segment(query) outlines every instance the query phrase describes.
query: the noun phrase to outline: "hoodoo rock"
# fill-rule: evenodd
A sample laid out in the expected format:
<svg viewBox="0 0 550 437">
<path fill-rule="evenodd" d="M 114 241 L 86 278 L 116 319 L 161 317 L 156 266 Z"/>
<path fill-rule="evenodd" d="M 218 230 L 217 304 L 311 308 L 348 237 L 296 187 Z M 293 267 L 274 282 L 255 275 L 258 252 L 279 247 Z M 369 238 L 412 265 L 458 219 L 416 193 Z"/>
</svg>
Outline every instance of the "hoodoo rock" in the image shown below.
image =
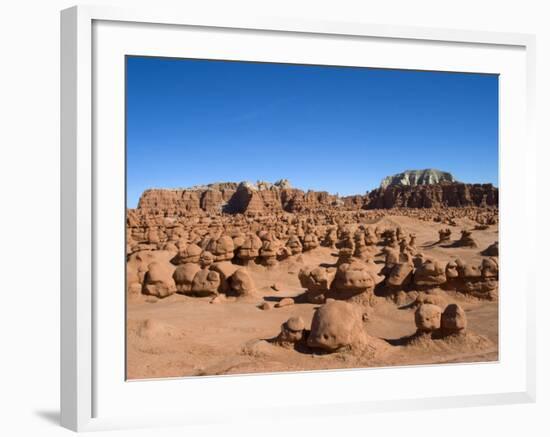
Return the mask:
<svg viewBox="0 0 550 437">
<path fill-rule="evenodd" d="M 154 262 L 148 265 L 148 270 L 145 275 L 143 289 L 143 293 L 161 298 L 166 297 L 176 292 L 176 285 L 172 276 L 173 272 L 169 265 L 158 262 Z"/>
<path fill-rule="evenodd" d="M 336 268 L 312 267 L 305 267 L 299 271 L 298 277 L 302 286 L 307 289 L 306 296 L 307 301 L 311 303 L 323 303 L 325 299 L 325 295 L 330 289 L 336 274 Z"/>
<path fill-rule="evenodd" d="M 279 335 L 275 338 L 275 343 L 277 343 L 284 346 L 288 346 L 298 342 L 302 339 L 305 327 L 305 323 L 301 317 L 292 317 L 281 325 L 281 331 Z"/>
<path fill-rule="evenodd" d="M 455 304 L 451 304 L 446 307 L 441 316 L 441 328 L 445 333 L 450 334 L 462 332 L 466 329 L 467 325 L 467 321 L 465 312 L 459 305 Z"/>
<path fill-rule="evenodd" d="M 251 294 L 255 291 L 255 286 L 253 281 L 246 269 L 241 268 L 235 271 L 229 278 L 229 286 L 232 292 L 236 295 L 240 297 L 246 296 Z"/>
<path fill-rule="evenodd" d="M 426 303 L 420 305 L 417 309 L 415 313 L 415 323 L 417 328 L 419 332 L 431 332 L 439 329 L 441 325 L 441 318 L 442 312 L 440 307 L 436 305 Z"/>
<path fill-rule="evenodd" d="M 199 271 L 194 277 L 192 284 L 191 292 L 196 295 L 199 296 L 217 295 L 221 283 L 219 274 L 217 272 L 204 269 Z"/>
<path fill-rule="evenodd" d="M 173 258 L 172 262 L 177 265 L 181 264 L 190 263 L 197 263 L 200 261 L 200 257 L 202 252 L 202 250 L 198 245 L 194 244 L 188 244 L 190 245 L 185 245 L 178 251 L 177 255 Z"/>
<path fill-rule="evenodd" d="M 372 270 L 368 268 L 366 264 L 358 260 L 354 260 L 350 263 L 346 263 L 339 265 L 332 286 L 332 292 L 329 296 L 338 299 L 342 299 L 346 300 L 356 296 L 363 295 L 367 298 L 371 297 L 375 287 L 379 281 L 384 279 L 378 277 Z"/>
<path fill-rule="evenodd" d="M 310 334 L 307 340 L 308 347 L 319 348 L 332 352 L 344 348 L 356 348 L 360 347 L 366 343 L 367 339 L 366 333 L 363 324 L 362 315 L 358 308 L 352 304 L 341 301 L 331 301 L 317 309 L 313 317 Z"/>
<path fill-rule="evenodd" d="M 414 282 L 416 286 L 423 287 L 427 287 L 440 285 L 446 282 L 445 266 L 438 262 L 431 259 L 427 259 L 417 268 L 414 274 Z"/>
<path fill-rule="evenodd" d="M 177 267 L 173 274 L 173 278 L 175 282 L 178 293 L 186 294 L 191 292 L 192 288 L 193 280 L 195 276 L 201 269 L 199 265 L 194 263 L 186 263 Z"/>
</svg>

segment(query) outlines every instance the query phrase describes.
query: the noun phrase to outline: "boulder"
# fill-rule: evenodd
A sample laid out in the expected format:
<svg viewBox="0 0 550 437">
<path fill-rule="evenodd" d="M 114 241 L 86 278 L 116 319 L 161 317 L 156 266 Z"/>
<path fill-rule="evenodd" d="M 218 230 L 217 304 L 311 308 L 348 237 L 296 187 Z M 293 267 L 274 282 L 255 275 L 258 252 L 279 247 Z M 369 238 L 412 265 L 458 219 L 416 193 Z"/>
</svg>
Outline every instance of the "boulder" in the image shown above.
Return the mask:
<svg viewBox="0 0 550 437">
<path fill-rule="evenodd" d="M 173 258 L 172 263 L 177 265 L 187 263 L 199 263 L 200 257 L 203 250 L 197 244 L 191 243 L 192 244 L 187 244 L 181 247 L 176 256 Z"/>
<path fill-rule="evenodd" d="M 493 257 L 489 258 L 482 259 L 481 270 L 481 274 L 482 278 L 498 278 L 499 272 L 499 263 L 497 257 Z"/>
<path fill-rule="evenodd" d="M 303 247 L 303 251 L 309 251 L 315 249 L 319 246 L 319 242 L 317 236 L 313 233 L 307 233 L 304 237 Z"/>
<path fill-rule="evenodd" d="M 211 265 L 212 265 L 215 259 L 214 255 L 208 251 L 204 250 L 201 254 L 199 259 L 199 263 L 201 268 L 207 268 Z"/>
<path fill-rule="evenodd" d="M 305 327 L 305 323 L 301 317 L 292 317 L 281 325 L 281 330 L 278 336 L 276 337 L 275 342 L 282 345 L 289 345 L 294 344 L 302 340 Z"/>
<path fill-rule="evenodd" d="M 442 312 L 440 307 L 432 304 L 425 303 L 420 305 L 417 309 L 415 313 L 415 323 L 417 328 L 419 332 L 430 332 L 435 331 L 439 329 L 441 325 L 441 316 Z"/>
<path fill-rule="evenodd" d="M 325 293 L 329 291 L 336 274 L 336 269 L 332 268 L 316 267 L 305 267 L 299 271 L 298 275 L 301 286 L 307 289 L 306 295 L 307 299 L 310 303 L 322 303 Z"/>
<path fill-rule="evenodd" d="M 218 273 L 220 278 L 220 283 L 219 292 L 226 293 L 230 291 L 229 279 L 240 266 L 235 265 L 228 261 L 224 261 L 222 262 L 216 262 L 211 265 L 209 269 L 213 271 Z"/>
<path fill-rule="evenodd" d="M 401 290 L 407 287 L 410 283 L 412 279 L 413 273 L 413 264 L 410 262 L 405 262 L 403 263 L 395 264 L 391 270 L 386 281 L 386 285 L 392 290 Z"/>
<path fill-rule="evenodd" d="M 176 292 L 176 285 L 172 277 L 173 273 L 173 269 L 168 265 L 158 262 L 154 262 L 149 265 L 144 278 L 143 293 L 161 298 L 166 297 Z"/>
<path fill-rule="evenodd" d="M 287 241 L 286 246 L 289 250 L 291 255 L 296 255 L 302 253 L 303 248 L 299 238 L 295 235 L 291 235 Z"/>
<path fill-rule="evenodd" d="M 177 291 L 178 293 L 187 294 L 191 292 L 192 288 L 193 280 L 195 276 L 201 269 L 198 264 L 192 263 L 186 263 L 178 266 L 175 270 L 173 274 L 173 278 L 175 282 Z"/>
<path fill-rule="evenodd" d="M 262 241 L 262 247 L 260 250 L 260 256 L 266 266 L 271 267 L 277 265 L 277 257 L 279 254 L 282 247 L 281 241 L 277 239 L 274 234 L 268 232 Z"/>
<path fill-rule="evenodd" d="M 223 261 L 227 261 L 232 259 L 234 255 L 234 250 L 235 248 L 233 240 L 230 236 L 224 235 L 216 239 L 211 240 L 208 244 L 206 249 L 214 255 L 214 260 L 217 262 Z"/>
<path fill-rule="evenodd" d="M 192 283 L 192 287 L 191 292 L 196 295 L 199 296 L 217 295 L 220 284 L 220 275 L 215 271 L 205 269 L 199 271 L 195 276 Z"/>
<path fill-rule="evenodd" d="M 338 268 L 331 289 L 332 290 L 331 297 L 343 299 L 347 299 L 355 295 L 366 293 L 371 294 L 374 290 L 378 277 L 362 262 L 358 260 L 351 261 L 353 262 L 341 264 Z"/>
<path fill-rule="evenodd" d="M 265 301 L 260 304 L 259 307 L 262 310 L 269 310 L 273 309 L 274 306 L 272 302 Z"/>
<path fill-rule="evenodd" d="M 426 259 L 416 270 L 414 274 L 414 282 L 416 286 L 423 287 L 434 287 L 442 284 L 446 282 L 446 270 L 444 266 L 440 263 L 434 260 L 430 259 Z"/>
<path fill-rule="evenodd" d="M 282 298 L 275 306 L 278 308 L 294 305 L 294 299 L 290 297 L 284 297 L 286 298 Z"/>
<path fill-rule="evenodd" d="M 359 348 L 365 344 L 367 339 L 363 324 L 362 315 L 358 308 L 352 304 L 341 301 L 331 301 L 318 308 L 313 317 L 310 333 L 307 340 L 307 346 L 314 348 L 319 348 L 331 352 L 346 348 Z"/>
<path fill-rule="evenodd" d="M 455 304 L 451 304 L 446 307 L 441 316 L 441 329 L 446 333 L 458 333 L 462 332 L 466 329 L 467 325 L 467 320 L 466 315 L 464 311 L 459 305 Z"/>
<path fill-rule="evenodd" d="M 229 278 L 229 286 L 232 293 L 240 297 L 249 295 L 254 293 L 255 289 L 254 283 L 248 272 L 244 268 L 240 268 L 235 271 Z"/>
</svg>

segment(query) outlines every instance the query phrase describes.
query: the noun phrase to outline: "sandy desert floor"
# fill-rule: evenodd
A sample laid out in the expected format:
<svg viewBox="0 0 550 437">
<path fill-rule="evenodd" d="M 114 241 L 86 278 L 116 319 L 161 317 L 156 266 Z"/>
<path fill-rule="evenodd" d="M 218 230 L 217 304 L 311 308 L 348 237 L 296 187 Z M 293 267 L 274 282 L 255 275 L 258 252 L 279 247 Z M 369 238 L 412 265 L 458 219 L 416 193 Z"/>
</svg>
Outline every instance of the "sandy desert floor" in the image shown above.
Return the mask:
<svg viewBox="0 0 550 437">
<path fill-rule="evenodd" d="M 415 338 L 415 300 L 418 295 L 416 291 L 401 292 L 397 297 L 377 296 L 373 306 L 365 309 L 364 328 L 373 339 L 371 347 L 356 353 L 347 351 L 328 353 L 301 346 L 284 347 L 269 341 L 277 336 L 281 330 L 281 325 L 291 317 L 300 315 L 308 330 L 315 311 L 320 305 L 297 301 L 292 305 L 265 310 L 258 307 L 264 302 L 276 303 L 285 297 L 297 297 L 305 292 L 298 278 L 298 271 L 305 265 L 334 265 L 338 255 L 337 250 L 321 246 L 313 250 L 281 261 L 274 269 L 255 264 L 247 268 L 256 286 L 255 296 L 243 298 L 220 297 L 212 303 L 212 297 L 197 297 L 175 294 L 162 299 L 141 294 L 129 296 L 127 300 L 127 378 L 132 379 L 273 372 L 406 365 L 493 361 L 498 359 L 498 300 L 484 300 L 459 292 L 436 289 L 429 291 L 431 298 L 443 306 L 455 302 L 464 309 L 468 322 L 467 334 L 445 339 Z M 492 225 L 484 230 L 473 230 L 472 235 L 478 243 L 479 248 L 460 248 L 437 245 L 439 224 L 402 216 L 386 216 L 376 221 L 375 225 L 385 227 L 400 227 L 407 233 L 417 234 L 417 248 L 428 256 L 445 263 L 457 257 L 469 263 L 479 264 L 483 257 L 480 252 L 498 239 L 498 225 Z M 449 226 L 455 240 L 464 228 L 474 229 L 475 222 L 465 218 L 457 220 L 456 226 Z M 170 257 L 163 251 L 155 251 L 155 257 Z M 384 264 L 381 256 L 374 259 L 381 269 Z"/>
</svg>

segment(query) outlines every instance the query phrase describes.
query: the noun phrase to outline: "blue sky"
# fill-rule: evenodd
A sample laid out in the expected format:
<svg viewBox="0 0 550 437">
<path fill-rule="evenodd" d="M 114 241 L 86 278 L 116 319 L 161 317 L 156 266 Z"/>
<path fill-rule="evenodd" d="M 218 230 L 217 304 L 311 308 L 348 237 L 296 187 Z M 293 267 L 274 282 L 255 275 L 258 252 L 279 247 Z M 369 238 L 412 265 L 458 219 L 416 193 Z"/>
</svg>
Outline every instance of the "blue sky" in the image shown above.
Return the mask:
<svg viewBox="0 0 550 437">
<path fill-rule="evenodd" d="M 137 57 L 128 57 L 127 62 L 127 185 L 128 207 L 135 207 L 142 192 L 148 188 L 174 188 L 223 181 L 290 179 L 293 186 L 304 189 L 323 190 L 343 195 L 360 194 L 377 187 L 383 177 L 409 169 L 435 168 L 451 172 L 461 181 L 498 183 L 498 76 L 490 75 L 318 66 Z"/>
</svg>

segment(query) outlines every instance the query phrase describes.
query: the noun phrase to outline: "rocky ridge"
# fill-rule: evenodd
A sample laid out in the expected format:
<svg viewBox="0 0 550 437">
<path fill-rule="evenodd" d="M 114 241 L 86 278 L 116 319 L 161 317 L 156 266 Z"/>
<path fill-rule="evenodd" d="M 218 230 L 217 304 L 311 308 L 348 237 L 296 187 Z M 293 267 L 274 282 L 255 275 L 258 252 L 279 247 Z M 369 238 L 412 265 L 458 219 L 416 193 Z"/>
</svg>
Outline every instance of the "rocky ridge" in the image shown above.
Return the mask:
<svg viewBox="0 0 550 437">
<path fill-rule="evenodd" d="M 380 188 L 384 188 L 396 186 L 406 186 L 429 185 L 438 184 L 447 182 L 452 183 L 458 182 L 451 173 L 442 171 L 435 169 L 425 169 L 421 170 L 409 170 L 384 178 L 380 184 Z"/>
<path fill-rule="evenodd" d="M 184 216 L 206 213 L 253 214 L 268 212 L 305 212 L 323 209 L 344 209 L 359 210 L 403 208 L 470 207 L 498 207 L 498 188 L 490 184 L 469 184 L 444 180 L 436 183 L 419 183 L 427 180 L 423 177 L 416 180 L 417 184 L 391 184 L 376 189 L 365 194 L 340 197 L 324 191 L 306 191 L 296 188 L 292 188 L 288 180 L 283 179 L 274 183 L 260 182 L 253 184 L 246 182 L 227 182 L 177 189 L 149 189 L 142 194 L 137 209 L 144 213 Z"/>
</svg>

